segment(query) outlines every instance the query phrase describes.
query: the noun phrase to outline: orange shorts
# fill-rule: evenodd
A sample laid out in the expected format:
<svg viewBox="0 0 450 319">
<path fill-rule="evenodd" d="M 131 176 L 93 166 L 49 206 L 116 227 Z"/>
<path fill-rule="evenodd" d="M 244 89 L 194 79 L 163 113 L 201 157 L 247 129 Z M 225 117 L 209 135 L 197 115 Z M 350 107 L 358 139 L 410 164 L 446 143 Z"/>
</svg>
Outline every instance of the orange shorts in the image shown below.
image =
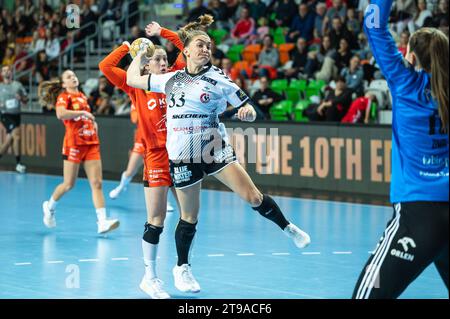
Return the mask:
<svg viewBox="0 0 450 319">
<path fill-rule="evenodd" d="M 141 135 L 139 130 L 137 129 L 135 130 L 134 143 L 132 151 L 133 152 L 137 153 L 144 157 L 145 153 L 145 149 Z"/>
<path fill-rule="evenodd" d="M 144 182 L 144 186 L 146 187 L 173 186 L 172 180 L 170 175 L 168 154 L 166 148 L 158 148 L 146 151 L 144 158 L 144 171 L 143 176 Z"/>
<path fill-rule="evenodd" d="M 78 163 L 91 160 L 100 160 L 101 158 L 100 149 L 100 145 L 96 144 L 97 145 L 81 145 L 70 147 L 63 147 L 63 159 L 71 162 Z"/>
</svg>

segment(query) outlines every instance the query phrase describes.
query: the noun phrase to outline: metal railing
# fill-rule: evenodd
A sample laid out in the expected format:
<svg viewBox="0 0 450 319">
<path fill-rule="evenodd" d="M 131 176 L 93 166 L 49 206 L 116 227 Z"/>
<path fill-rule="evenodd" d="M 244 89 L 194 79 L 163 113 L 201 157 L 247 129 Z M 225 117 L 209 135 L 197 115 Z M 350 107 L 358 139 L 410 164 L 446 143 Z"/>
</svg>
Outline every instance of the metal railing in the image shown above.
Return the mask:
<svg viewBox="0 0 450 319">
<path fill-rule="evenodd" d="M 86 66 L 87 75 L 90 71 L 90 67 L 87 61 L 91 48 L 90 41 L 97 36 L 98 30 L 98 25 L 94 22 L 90 22 L 82 27 L 73 31 L 73 37 L 89 27 L 94 27 L 96 32 L 79 41 L 70 44 L 56 57 L 47 60 L 50 65 L 52 61 L 58 60 L 58 74 L 61 74 L 63 66 L 63 59 L 66 57 L 70 57 L 70 68 L 73 69 L 74 53 L 75 48 L 85 44 Z M 31 97 L 37 96 L 37 85 L 34 85 L 33 77 L 35 69 L 33 67 L 21 72 L 17 72 L 16 67 L 23 61 L 27 61 L 30 59 L 35 59 L 39 52 L 40 51 L 29 54 L 19 59 L 14 63 L 12 68 L 13 76 L 13 80 L 27 78 L 27 90 L 29 98 L 27 104 L 21 108 L 24 111 L 35 111 L 33 108 L 33 100 Z M 69 37 L 67 36 L 57 40 L 61 43 Z"/>
<path fill-rule="evenodd" d="M 93 68 L 97 69 L 97 65 L 93 66 L 90 62 L 91 58 L 96 55 L 99 61 L 106 50 L 110 49 L 111 44 L 116 44 L 120 38 L 128 37 L 130 32 L 130 19 L 139 14 L 139 24 L 142 28 L 143 15 L 149 13 L 154 16 L 151 6 L 139 6 L 138 9 L 132 12 L 129 11 L 129 1 L 125 1 L 123 5 L 115 8 L 101 15 L 97 20 L 84 25 L 80 28 L 71 30 L 74 37 L 81 32 L 91 27 L 95 27 L 95 32 L 78 41 L 70 44 L 57 56 L 48 60 L 49 64 L 57 60 L 58 75 L 66 68 L 74 69 L 74 65 L 75 49 L 83 45 L 85 46 L 85 59 L 84 64 L 86 75 L 89 76 Z M 35 61 L 39 52 L 33 52 L 21 58 L 14 63 L 12 71 L 14 80 L 27 78 L 27 83 L 26 87 L 29 97 L 28 103 L 22 107 L 22 111 L 37 111 L 36 107 L 33 109 L 33 103 L 38 103 L 31 97 L 37 97 L 37 83 L 34 83 L 34 66 L 28 69 L 20 72 L 16 70 L 17 66 L 23 61 L 27 61 L 31 59 Z M 113 36 L 106 46 L 101 30 L 106 18 L 110 15 L 116 13 L 122 9 L 122 18 L 115 22 L 115 28 L 120 28 L 120 24 L 124 22 L 124 33 L 114 31 Z M 67 36 L 57 40 L 61 43 L 69 37 Z M 159 0 L 156 3 L 162 2 Z M 94 45 L 96 39 L 97 43 Z"/>
</svg>

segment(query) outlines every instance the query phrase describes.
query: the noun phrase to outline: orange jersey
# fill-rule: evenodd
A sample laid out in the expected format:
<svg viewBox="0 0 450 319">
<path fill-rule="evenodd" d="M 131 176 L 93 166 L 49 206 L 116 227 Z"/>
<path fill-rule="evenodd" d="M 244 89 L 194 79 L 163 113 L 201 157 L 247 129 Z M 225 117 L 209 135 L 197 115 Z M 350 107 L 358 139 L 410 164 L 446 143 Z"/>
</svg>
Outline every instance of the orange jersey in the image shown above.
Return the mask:
<svg viewBox="0 0 450 319">
<path fill-rule="evenodd" d="M 66 131 L 64 139 L 64 148 L 69 147 L 87 145 L 99 145 L 99 140 L 93 121 L 83 116 L 80 116 L 70 120 L 63 120 Z M 63 92 L 57 97 L 56 108 L 63 107 L 68 110 L 79 111 L 86 111 L 90 112 L 90 108 L 87 102 L 86 96 L 80 92 L 75 94 L 73 93 Z"/>
<path fill-rule="evenodd" d="M 102 72 L 108 79 L 113 84 L 127 93 L 137 112 L 137 117 L 138 129 L 143 142 L 146 149 L 160 148 L 164 148 L 166 143 L 166 102 L 165 95 L 161 93 L 155 93 L 131 87 L 126 84 L 126 71 L 117 67 L 118 62 L 130 51 L 127 45 L 122 45 L 111 53 L 100 62 L 99 67 Z M 175 68 L 179 69 L 185 66 L 184 61 L 177 61 L 171 69 Z M 177 34 L 166 29 L 165 34 L 170 34 L 179 40 Z"/>
</svg>

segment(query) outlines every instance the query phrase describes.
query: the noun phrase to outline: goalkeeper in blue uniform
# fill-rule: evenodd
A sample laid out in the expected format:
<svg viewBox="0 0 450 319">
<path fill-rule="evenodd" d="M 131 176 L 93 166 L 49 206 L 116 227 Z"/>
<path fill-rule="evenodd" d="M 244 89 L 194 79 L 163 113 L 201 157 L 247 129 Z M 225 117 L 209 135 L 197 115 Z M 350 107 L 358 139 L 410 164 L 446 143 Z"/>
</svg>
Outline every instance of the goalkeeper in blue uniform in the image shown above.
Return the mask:
<svg viewBox="0 0 450 319">
<path fill-rule="evenodd" d="M 374 298 L 397 298 L 421 273 L 429 264 L 434 263 L 447 288 L 449 280 L 449 177 L 448 118 L 449 90 L 448 77 L 449 55 L 449 42 L 447 36 L 436 28 L 422 28 L 412 34 L 408 45 L 406 58 L 399 52 L 388 28 L 388 20 L 393 0 L 371 0 L 365 15 L 364 26 L 372 52 L 389 86 L 393 98 L 392 127 L 392 172 L 390 198 L 394 208 L 394 214 L 375 250 L 361 273 L 353 293 L 353 298 L 361 299 Z"/>
</svg>

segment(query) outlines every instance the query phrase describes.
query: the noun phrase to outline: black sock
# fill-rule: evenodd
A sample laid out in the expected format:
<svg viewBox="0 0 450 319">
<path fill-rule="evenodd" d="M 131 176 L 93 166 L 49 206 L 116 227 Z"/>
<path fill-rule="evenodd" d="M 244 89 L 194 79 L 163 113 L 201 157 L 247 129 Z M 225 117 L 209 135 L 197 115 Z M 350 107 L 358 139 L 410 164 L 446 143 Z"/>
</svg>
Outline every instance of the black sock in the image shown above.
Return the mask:
<svg viewBox="0 0 450 319">
<path fill-rule="evenodd" d="M 175 234 L 176 247 L 178 256 L 178 260 L 177 265 L 180 266 L 184 264 L 188 264 L 189 251 L 194 237 L 196 232 L 196 224 L 198 223 L 192 224 L 187 222 L 181 219 L 180 219 L 177 226 Z"/>
<path fill-rule="evenodd" d="M 20 155 L 15 157 L 16 158 L 16 162 L 18 165 L 21 161 L 21 156 Z"/>
<path fill-rule="evenodd" d="M 148 223 L 145 223 L 145 228 L 143 236 L 143 240 L 151 244 L 156 245 L 159 243 L 160 235 L 163 231 L 163 227 L 160 227 L 152 225 Z"/>
<path fill-rule="evenodd" d="M 260 206 L 252 208 L 257 211 L 264 217 L 272 221 L 278 225 L 283 231 L 289 223 L 284 216 L 279 207 L 273 199 L 268 195 L 263 194 L 263 200 Z"/>
</svg>

